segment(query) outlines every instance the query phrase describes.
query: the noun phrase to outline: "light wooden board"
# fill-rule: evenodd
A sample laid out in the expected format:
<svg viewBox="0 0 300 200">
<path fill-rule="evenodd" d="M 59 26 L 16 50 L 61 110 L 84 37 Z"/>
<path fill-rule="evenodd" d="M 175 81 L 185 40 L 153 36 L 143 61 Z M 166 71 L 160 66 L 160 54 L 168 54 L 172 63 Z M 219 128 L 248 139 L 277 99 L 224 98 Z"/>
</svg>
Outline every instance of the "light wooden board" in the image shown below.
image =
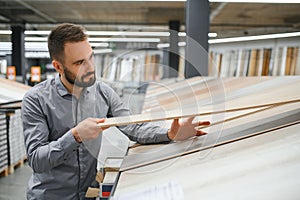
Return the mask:
<svg viewBox="0 0 300 200">
<path fill-rule="evenodd" d="M 24 95 L 31 87 L 17 82 L 8 80 L 6 79 L 0 78 L 0 103 L 3 103 L 18 100 L 22 100 L 22 99 Z"/>
<path fill-rule="evenodd" d="M 184 141 L 170 144 L 158 148 L 154 151 L 131 155 L 125 157 L 121 167 L 120 171 L 124 171 L 135 168 L 169 159 L 193 152 L 200 151 L 235 140 L 247 137 L 254 134 L 265 132 L 295 121 L 300 120 L 300 102 L 295 104 L 291 104 L 280 106 L 260 112 L 254 113 L 253 115 L 249 115 L 221 124 L 207 128 L 207 130 L 203 129 L 209 133 L 207 136 L 194 138 L 194 139 Z"/>
<path fill-rule="evenodd" d="M 300 165 L 300 134 L 299 136 L 300 125 L 298 124 L 236 142 L 181 157 L 128 171 L 122 172 L 117 185 L 114 196 L 141 191 L 146 187 L 158 185 L 175 180 L 179 183 L 184 194 L 184 199 L 229 200 L 236 199 L 251 200 L 255 199 L 262 200 L 268 199 L 277 200 L 286 199 L 297 200 L 300 195 L 300 175 L 299 171 Z"/>
<path fill-rule="evenodd" d="M 223 112 L 229 112 L 246 109 L 253 108 L 263 107 L 273 105 L 278 105 L 284 103 L 294 102 L 300 100 L 300 79 L 299 77 L 291 79 L 289 79 L 293 81 L 288 81 L 287 84 L 282 84 L 269 90 L 264 90 L 263 88 L 256 92 L 253 92 L 248 95 L 244 94 L 239 97 L 236 93 L 234 98 L 227 101 L 205 106 L 193 107 L 187 108 L 174 110 L 170 110 L 163 112 L 154 112 L 136 115 L 112 118 L 108 118 L 104 123 L 99 124 L 99 127 L 104 127 L 117 126 L 137 123 L 146 122 L 166 120 L 194 116 L 208 115 Z"/>
<path fill-rule="evenodd" d="M 203 121 L 207 120 L 211 122 L 211 126 L 213 126 L 221 123 L 225 123 L 226 121 L 230 121 L 238 118 L 253 114 L 257 112 L 264 111 L 265 109 L 269 109 L 272 107 L 264 107 L 262 108 L 250 109 L 238 111 L 234 112 L 224 113 L 219 114 L 219 116 L 214 116 L 210 115 L 206 116 L 199 116 L 194 119 L 194 122 L 199 121 Z M 136 145 L 136 147 L 130 148 L 128 151 L 127 155 L 136 154 L 146 152 L 156 151 L 155 149 L 158 147 L 166 145 L 164 144 L 150 144 L 152 145 L 146 144 L 148 145 Z M 170 127 L 172 122 L 172 120 L 168 120 L 170 121 L 165 121 L 165 123 L 164 127 Z"/>
<path fill-rule="evenodd" d="M 238 98 L 252 94 L 256 93 L 255 94 L 270 90 L 272 90 L 277 87 L 292 82 L 297 81 L 298 77 L 277 77 L 273 78 L 267 77 L 254 77 L 236 78 L 232 78 L 212 79 L 198 85 L 185 87 L 181 89 L 176 89 L 176 88 L 169 90 L 169 93 L 162 96 L 157 96 L 151 103 L 146 98 L 143 113 L 144 113 L 162 110 L 169 110 L 179 108 L 184 109 L 188 107 L 198 107 L 212 104 L 216 104 L 236 98 Z"/>
</svg>

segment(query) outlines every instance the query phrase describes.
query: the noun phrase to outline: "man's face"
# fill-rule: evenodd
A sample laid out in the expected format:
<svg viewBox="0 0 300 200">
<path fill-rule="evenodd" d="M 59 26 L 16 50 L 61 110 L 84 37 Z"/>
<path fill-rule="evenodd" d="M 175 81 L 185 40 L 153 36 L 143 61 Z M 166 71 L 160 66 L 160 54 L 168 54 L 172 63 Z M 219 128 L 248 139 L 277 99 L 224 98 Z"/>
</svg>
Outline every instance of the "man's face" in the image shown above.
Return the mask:
<svg viewBox="0 0 300 200">
<path fill-rule="evenodd" d="M 65 77 L 68 82 L 79 87 L 88 87 L 94 84 L 96 79 L 95 78 L 95 74 L 94 59 L 93 52 L 90 45 L 87 41 L 80 41 L 82 42 L 71 43 L 67 43 L 65 44 L 64 55 L 64 62 L 63 66 L 64 72 Z"/>
</svg>

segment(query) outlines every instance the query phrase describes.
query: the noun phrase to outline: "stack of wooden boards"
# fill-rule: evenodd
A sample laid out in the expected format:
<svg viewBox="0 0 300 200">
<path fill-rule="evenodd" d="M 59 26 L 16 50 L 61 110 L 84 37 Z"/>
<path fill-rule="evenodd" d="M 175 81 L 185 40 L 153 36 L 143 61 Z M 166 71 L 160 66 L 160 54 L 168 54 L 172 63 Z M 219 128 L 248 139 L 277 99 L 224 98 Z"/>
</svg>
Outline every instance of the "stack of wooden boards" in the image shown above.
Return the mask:
<svg viewBox="0 0 300 200">
<path fill-rule="evenodd" d="M 26 158 L 26 153 L 24 143 L 24 139 L 22 127 L 22 123 L 20 110 L 21 106 L 21 102 L 24 95 L 30 88 L 30 87 L 23 84 L 12 81 L 6 79 L 0 78 L 0 145 L 0 174 L 6 176 L 14 172 L 15 167 L 23 165 L 24 161 Z"/>
<path fill-rule="evenodd" d="M 133 199 L 150 187 L 171 183 L 182 190 L 185 199 L 203 198 L 208 199 L 280 199 L 284 198 L 295 199 L 299 198 L 300 177 L 297 172 L 300 166 L 300 135 L 298 134 L 300 126 L 300 77 L 294 76 L 292 77 L 263 77 L 229 78 L 218 79 L 209 77 L 205 78 L 198 77 L 163 86 L 155 86 L 147 92 L 143 113 L 135 116 L 108 119 L 103 126 L 111 126 L 121 124 L 128 124 L 141 122 L 158 121 L 191 116 L 198 116 L 196 120 L 210 120 L 213 125 L 202 129 L 208 132 L 206 136 L 166 145 L 155 145 L 141 146 L 130 149 L 122 164 L 120 176 L 114 194 L 114 199 L 120 199 L 131 194 Z M 166 126 L 171 123 L 167 121 Z"/>
<path fill-rule="evenodd" d="M 223 52 L 210 52 L 210 59 L 209 74 L 210 76 L 215 75 L 223 77 L 228 77 L 235 76 L 239 77 L 246 76 L 265 76 L 272 75 L 270 76 L 287 75 L 300 75 L 300 55 L 299 46 L 284 46 L 284 47 L 253 49 L 244 49 L 236 48 L 232 50 Z"/>
</svg>

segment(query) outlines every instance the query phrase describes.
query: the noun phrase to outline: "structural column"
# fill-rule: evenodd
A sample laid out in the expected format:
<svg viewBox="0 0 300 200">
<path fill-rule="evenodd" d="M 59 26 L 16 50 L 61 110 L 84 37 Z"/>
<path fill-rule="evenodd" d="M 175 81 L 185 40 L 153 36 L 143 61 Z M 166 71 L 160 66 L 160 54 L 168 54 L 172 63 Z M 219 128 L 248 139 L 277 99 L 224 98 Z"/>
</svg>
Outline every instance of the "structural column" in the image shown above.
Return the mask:
<svg viewBox="0 0 300 200">
<path fill-rule="evenodd" d="M 186 31 L 187 35 L 186 40 L 186 53 L 185 60 L 186 58 L 185 67 L 185 77 L 188 78 L 196 76 L 208 76 L 208 44 L 209 22 L 209 4 L 208 0 L 187 0 L 186 5 Z"/>
<path fill-rule="evenodd" d="M 169 24 L 170 33 L 170 37 L 169 60 L 169 66 L 170 68 L 169 73 L 169 77 L 178 77 L 179 63 L 179 49 L 178 45 L 179 39 L 178 33 L 180 28 L 180 22 L 178 21 L 170 21 Z"/>
<path fill-rule="evenodd" d="M 24 30 L 24 25 L 20 24 L 21 25 L 15 25 L 11 27 L 12 33 L 11 42 L 12 40 L 12 65 L 16 67 L 16 75 L 20 77 L 21 77 L 21 81 L 24 82 L 25 70 L 25 49 Z"/>
</svg>

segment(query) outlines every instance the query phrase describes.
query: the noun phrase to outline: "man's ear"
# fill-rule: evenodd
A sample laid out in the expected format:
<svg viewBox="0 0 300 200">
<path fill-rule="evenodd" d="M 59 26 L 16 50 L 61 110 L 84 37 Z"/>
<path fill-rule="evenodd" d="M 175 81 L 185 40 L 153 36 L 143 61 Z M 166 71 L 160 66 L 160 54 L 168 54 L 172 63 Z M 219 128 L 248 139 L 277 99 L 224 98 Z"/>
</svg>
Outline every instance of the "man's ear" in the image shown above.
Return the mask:
<svg viewBox="0 0 300 200">
<path fill-rule="evenodd" d="M 54 60 L 53 59 L 52 64 L 56 70 L 61 76 L 64 72 L 62 65 L 60 64 L 61 63 L 56 60 Z"/>
</svg>

